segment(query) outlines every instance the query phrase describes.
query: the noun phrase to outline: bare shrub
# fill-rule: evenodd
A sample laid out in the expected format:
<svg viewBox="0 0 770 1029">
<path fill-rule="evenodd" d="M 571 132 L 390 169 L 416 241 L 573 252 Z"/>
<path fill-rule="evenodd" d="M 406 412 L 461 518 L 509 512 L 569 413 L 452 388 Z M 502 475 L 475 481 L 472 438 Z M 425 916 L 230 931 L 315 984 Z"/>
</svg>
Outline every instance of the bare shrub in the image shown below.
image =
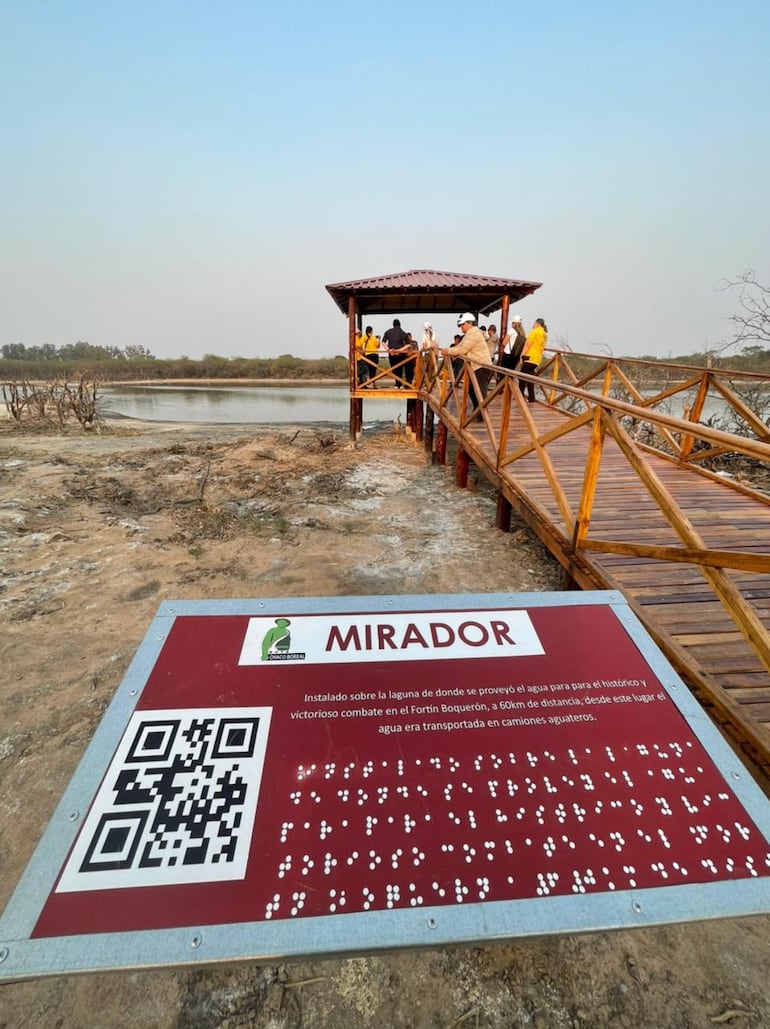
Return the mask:
<svg viewBox="0 0 770 1029">
<path fill-rule="evenodd" d="M 73 384 L 65 383 L 63 389 L 68 401 L 70 409 L 79 423 L 86 429 L 93 427 L 98 419 L 97 411 L 98 393 L 98 386 L 96 381 L 87 379 L 85 375 L 81 375 L 78 381 Z"/>
<path fill-rule="evenodd" d="M 68 421 L 73 418 L 85 429 L 90 429 L 99 423 L 98 407 L 99 395 L 97 381 L 83 374 L 73 383 L 65 381 L 35 385 L 26 380 L 6 382 L 2 387 L 2 395 L 10 417 L 17 423 L 27 420 L 31 422 L 55 421 L 59 428 L 63 429 Z"/>
<path fill-rule="evenodd" d="M 25 409 L 28 403 L 27 382 L 20 383 L 13 381 L 3 384 L 2 391 L 4 402 L 7 410 L 11 418 L 16 422 L 20 422 Z"/>
</svg>

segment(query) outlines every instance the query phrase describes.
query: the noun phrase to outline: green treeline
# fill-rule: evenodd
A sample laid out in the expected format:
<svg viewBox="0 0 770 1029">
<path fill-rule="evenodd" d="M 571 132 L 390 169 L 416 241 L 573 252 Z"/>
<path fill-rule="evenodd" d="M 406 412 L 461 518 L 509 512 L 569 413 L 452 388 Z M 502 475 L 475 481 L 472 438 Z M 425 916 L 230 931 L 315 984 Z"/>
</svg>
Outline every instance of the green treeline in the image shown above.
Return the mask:
<svg viewBox="0 0 770 1029">
<path fill-rule="evenodd" d="M 346 380 L 348 376 L 348 362 L 346 356 L 306 359 L 287 354 L 274 358 L 224 357 L 210 353 L 197 360 L 185 356 L 169 359 L 157 358 L 144 346 L 129 346 L 124 349 L 98 346 L 83 341 L 58 347 L 49 344 L 28 347 L 21 343 L 0 346 L 0 378 L 7 380 L 36 380 L 49 381 L 86 374 L 102 382 L 156 379 L 253 379 Z M 748 345 L 735 354 L 716 356 L 701 352 L 664 358 L 645 356 L 639 359 L 657 364 L 673 363 L 698 367 L 706 366 L 770 374 L 770 350 L 758 345 Z M 607 359 L 601 355 L 584 356 L 567 353 L 572 371 L 581 376 L 592 372 Z M 617 357 L 615 361 L 622 362 L 625 358 Z"/>
<path fill-rule="evenodd" d="M 124 349 L 96 346 L 85 341 L 58 347 L 49 344 L 28 347 L 20 343 L 3 345 L 0 349 L 0 378 L 21 380 L 51 380 L 74 377 L 85 372 L 99 381 L 128 381 L 138 379 L 226 379 L 230 378 L 347 380 L 348 375 L 348 360 L 344 357 L 301 359 L 288 354 L 273 358 L 227 358 L 209 353 L 197 361 L 185 356 L 171 359 L 156 358 L 149 350 L 140 346 L 130 346 Z"/>
</svg>

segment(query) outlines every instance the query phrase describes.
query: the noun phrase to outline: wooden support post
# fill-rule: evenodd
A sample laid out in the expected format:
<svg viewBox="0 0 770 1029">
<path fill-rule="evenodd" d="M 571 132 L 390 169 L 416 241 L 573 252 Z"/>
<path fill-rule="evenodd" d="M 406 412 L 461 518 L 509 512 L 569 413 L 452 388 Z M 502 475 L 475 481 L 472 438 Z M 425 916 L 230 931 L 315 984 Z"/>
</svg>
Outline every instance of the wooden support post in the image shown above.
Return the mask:
<svg viewBox="0 0 770 1029">
<path fill-rule="evenodd" d="M 423 438 L 423 403 L 420 399 L 415 401 L 414 416 L 414 430 L 416 439 L 419 443 Z"/>
<path fill-rule="evenodd" d="M 434 421 L 435 415 L 433 409 L 428 405 L 425 412 L 425 418 L 423 439 L 424 447 L 426 453 L 431 453 L 433 449 L 434 425 Z"/>
<path fill-rule="evenodd" d="M 362 432 L 363 420 L 363 401 L 360 397 L 355 400 L 356 410 L 356 438 L 360 437 Z"/>
<path fill-rule="evenodd" d="M 575 579 L 569 568 L 562 568 L 562 574 L 561 578 L 562 588 L 563 591 L 579 591 L 581 588 Z"/>
<path fill-rule="evenodd" d="M 408 431 L 407 435 L 414 433 L 414 400 L 410 399 L 406 399 L 406 410 L 405 425 Z"/>
<path fill-rule="evenodd" d="M 469 467 L 469 457 L 466 451 L 459 445 L 455 463 L 455 480 L 457 485 L 461 488 L 467 488 Z"/>
<path fill-rule="evenodd" d="M 360 411 L 361 401 L 351 396 L 349 406 L 349 416 L 350 438 L 354 441 L 357 439 L 360 432 Z"/>
<path fill-rule="evenodd" d="M 349 360 L 349 388 L 351 396 L 349 423 L 350 438 L 355 441 L 360 430 L 361 425 L 356 423 L 361 417 L 360 408 L 356 405 L 352 395 L 357 390 L 357 366 L 355 349 L 356 327 L 356 313 L 357 307 L 355 297 L 351 295 L 348 300 L 348 338 Z"/>
<path fill-rule="evenodd" d="M 506 533 L 510 531 L 511 517 L 512 506 L 501 490 L 497 493 L 497 500 L 495 526 L 497 529 Z"/>
<path fill-rule="evenodd" d="M 423 418 L 422 413 L 424 405 L 422 400 L 415 400 L 415 435 L 417 438 L 418 443 L 422 441 L 422 426 Z"/>
<path fill-rule="evenodd" d="M 498 346 L 497 363 L 500 364 L 503 347 L 503 341 L 508 331 L 508 323 L 510 298 L 507 294 L 502 297 L 502 304 L 500 320 L 500 325 L 498 337 Z"/>
<path fill-rule="evenodd" d="M 446 425 L 440 421 L 438 429 L 436 449 L 435 455 L 437 464 L 446 465 L 447 438 L 448 434 Z"/>
</svg>

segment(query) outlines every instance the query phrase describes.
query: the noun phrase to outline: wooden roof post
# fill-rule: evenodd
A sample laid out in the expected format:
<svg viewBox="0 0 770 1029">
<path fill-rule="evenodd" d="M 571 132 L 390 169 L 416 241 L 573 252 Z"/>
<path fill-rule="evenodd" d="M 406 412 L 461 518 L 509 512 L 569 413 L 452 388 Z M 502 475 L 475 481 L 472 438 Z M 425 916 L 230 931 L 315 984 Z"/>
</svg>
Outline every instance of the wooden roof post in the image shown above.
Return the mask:
<svg viewBox="0 0 770 1029">
<path fill-rule="evenodd" d="M 354 392 L 357 386 L 356 369 L 355 341 L 356 337 L 356 322 L 357 306 L 355 297 L 351 295 L 348 300 L 348 332 L 349 354 L 349 375 L 350 393 Z"/>
<path fill-rule="evenodd" d="M 356 331 L 356 320 L 357 306 L 355 297 L 351 294 L 348 299 L 349 384 L 350 397 L 349 420 L 349 428 L 351 440 L 356 440 L 359 430 L 360 412 L 359 408 L 362 402 L 355 399 L 353 394 L 357 388 L 357 367 L 355 347 Z"/>
<path fill-rule="evenodd" d="M 503 345 L 503 340 L 508 331 L 508 324 L 510 297 L 507 293 L 502 296 L 502 302 L 500 320 L 500 328 L 498 336 L 498 352 L 497 359 L 499 364 L 501 360 Z"/>
</svg>

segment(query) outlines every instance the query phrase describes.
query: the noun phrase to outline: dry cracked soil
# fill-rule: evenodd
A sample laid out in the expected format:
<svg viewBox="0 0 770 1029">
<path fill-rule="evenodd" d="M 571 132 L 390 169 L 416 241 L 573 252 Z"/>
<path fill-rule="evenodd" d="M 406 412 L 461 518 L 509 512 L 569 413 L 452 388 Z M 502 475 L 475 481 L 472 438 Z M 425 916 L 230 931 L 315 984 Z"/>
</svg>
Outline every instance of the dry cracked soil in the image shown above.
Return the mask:
<svg viewBox="0 0 770 1029">
<path fill-rule="evenodd" d="M 185 426 L 113 422 L 88 435 L 0 429 L 0 905 L 4 907 L 81 756 L 162 599 L 413 594 L 555 590 L 563 586 L 559 568 L 524 525 L 515 521 L 507 535 L 494 530 L 494 497 L 484 483 L 459 491 L 449 470 L 429 465 L 421 449 L 392 429 L 369 433 L 353 448 L 342 431 L 309 427 Z M 766 916 L 659 928 L 512 941 L 464 948 L 385 953 L 351 959 L 69 976 L 0 986 L 0 1029 L 91 1026 L 124 1029 L 292 1029 L 296 1027 L 436 1027 L 689 1027 L 770 1025 L 770 938 Z"/>
</svg>

